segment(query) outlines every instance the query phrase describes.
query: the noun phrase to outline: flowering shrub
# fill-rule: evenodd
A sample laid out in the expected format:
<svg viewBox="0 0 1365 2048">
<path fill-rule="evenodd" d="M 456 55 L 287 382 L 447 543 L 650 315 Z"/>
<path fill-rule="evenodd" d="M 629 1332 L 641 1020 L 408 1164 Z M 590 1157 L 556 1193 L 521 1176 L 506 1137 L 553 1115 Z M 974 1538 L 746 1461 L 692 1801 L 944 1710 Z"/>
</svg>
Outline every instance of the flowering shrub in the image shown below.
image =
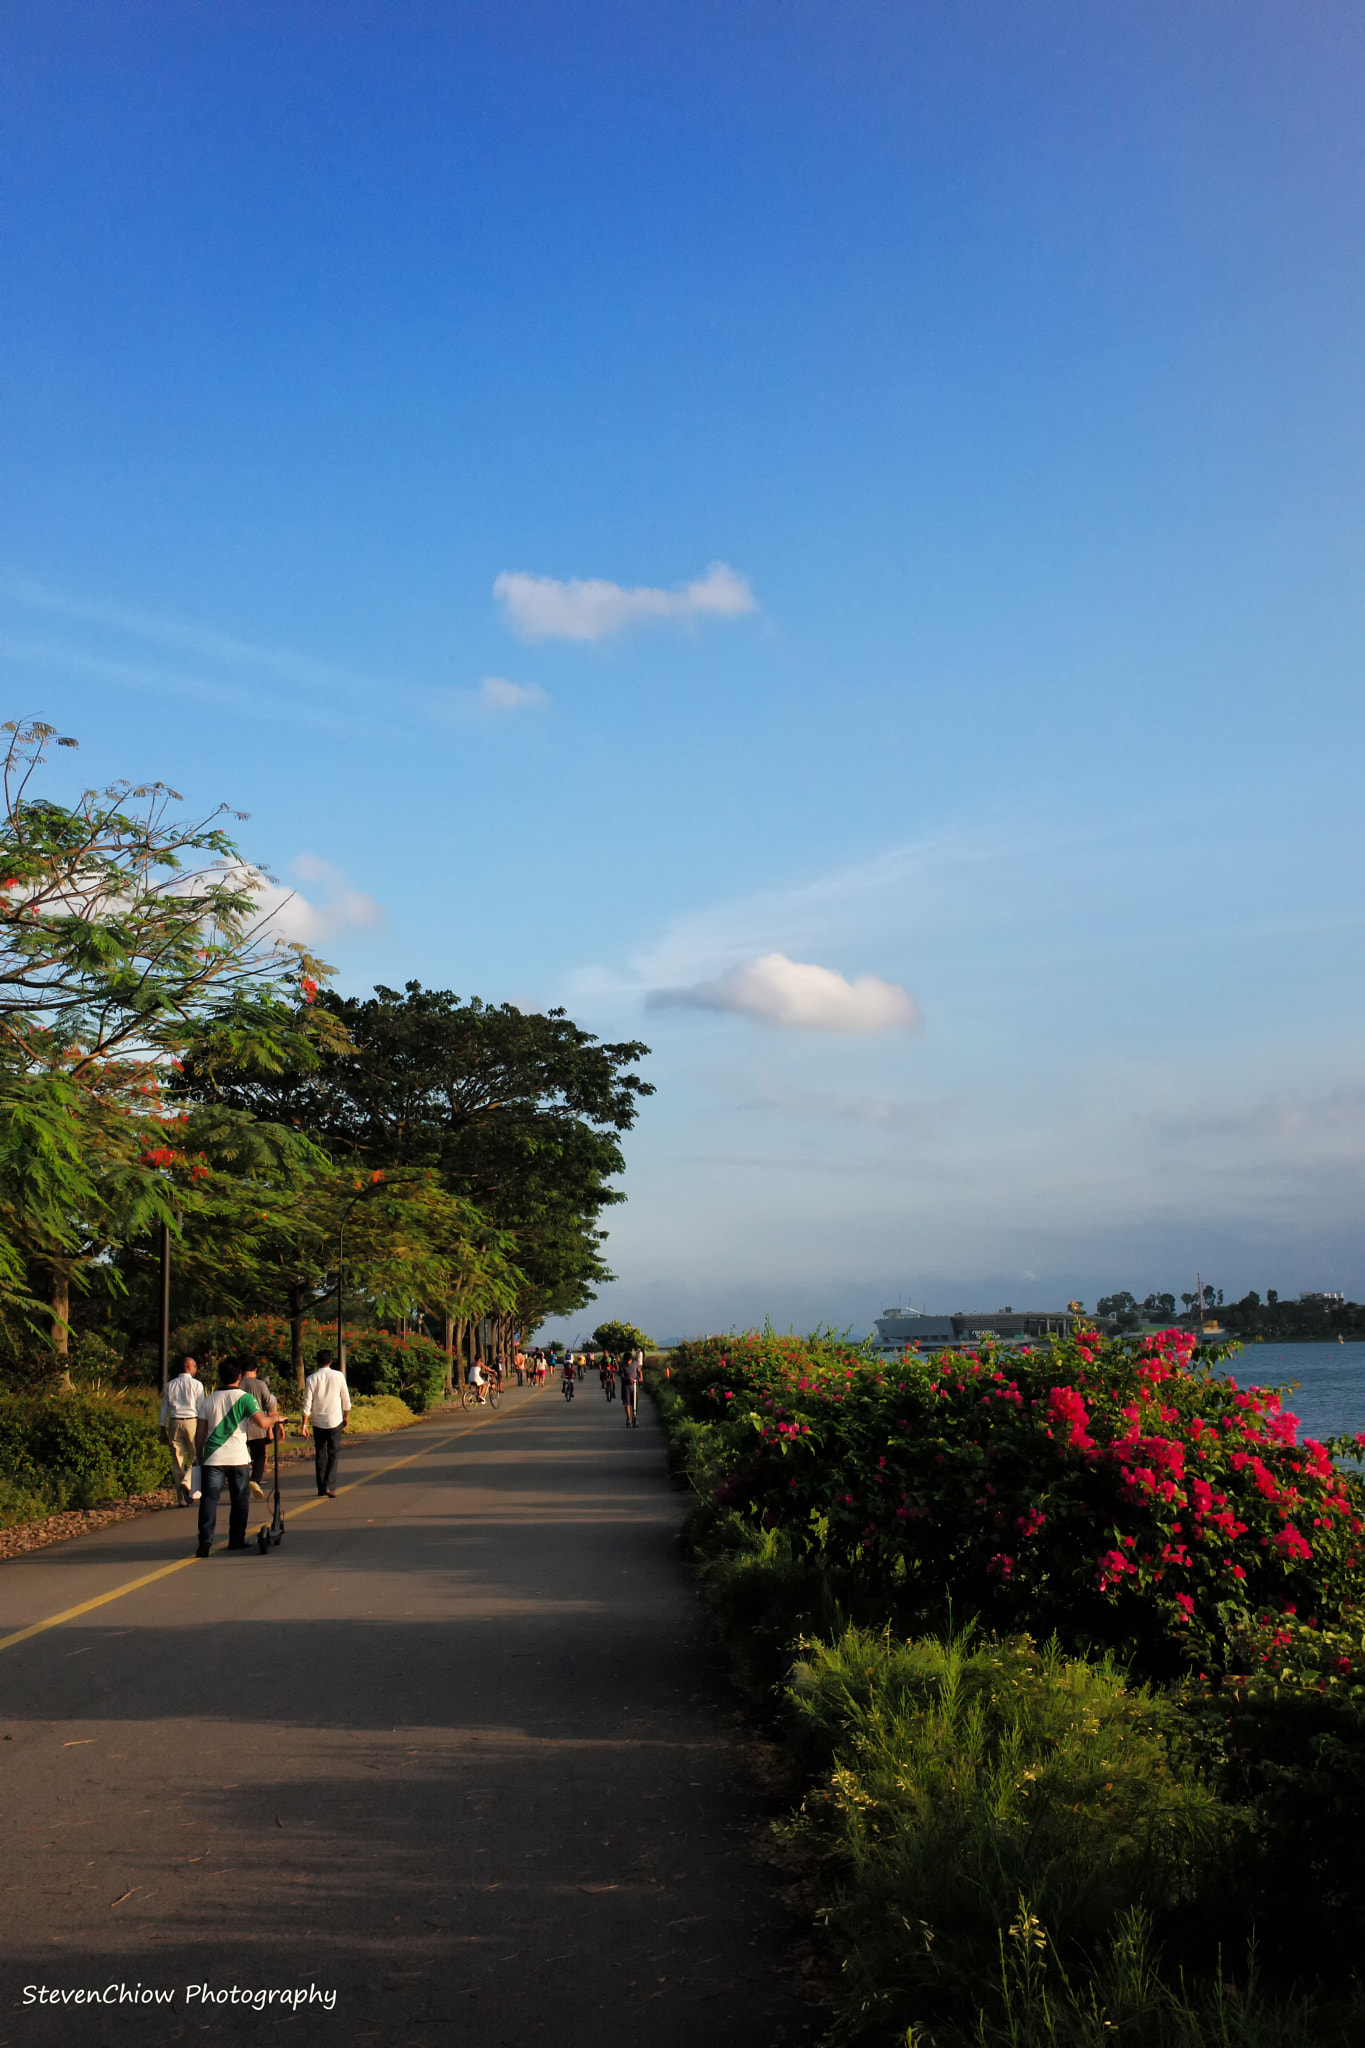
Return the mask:
<svg viewBox="0 0 1365 2048">
<path fill-rule="evenodd" d="M 833 1340 L 750 1335 L 683 1346 L 674 1357 L 675 1382 L 693 1418 L 719 1427 L 731 1454 L 715 1502 L 849 1570 L 907 1620 L 939 1620 L 948 1602 L 999 1629 L 1122 1651 L 1151 1676 L 1230 1670 L 1249 1631 L 1267 1631 L 1268 1656 L 1300 1642 L 1287 1618 L 1358 1635 L 1365 1498 L 1336 1460 L 1359 1453 L 1365 1438 L 1302 1443 L 1277 1391 L 1248 1387 L 1195 1356 L 1191 1333 L 1174 1329 L 1136 1341 L 1106 1338 L 1083 1326 L 1074 1337 L 1007 1352 L 984 1343 L 978 1351 L 877 1362 Z M 1357 1687 L 1365 1659 L 1344 1651 L 1324 1669 L 1313 1662 L 1313 1685 Z"/>
</svg>

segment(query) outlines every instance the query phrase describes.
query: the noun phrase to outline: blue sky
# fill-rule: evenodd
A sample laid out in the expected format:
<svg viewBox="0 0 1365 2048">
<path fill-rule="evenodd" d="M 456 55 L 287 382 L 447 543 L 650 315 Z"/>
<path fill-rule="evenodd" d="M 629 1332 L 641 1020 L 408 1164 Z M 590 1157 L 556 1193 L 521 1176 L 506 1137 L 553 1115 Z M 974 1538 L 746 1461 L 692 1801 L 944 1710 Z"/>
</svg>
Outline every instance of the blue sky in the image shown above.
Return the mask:
<svg viewBox="0 0 1365 2048">
<path fill-rule="evenodd" d="M 354 989 L 407 979 L 570 1013 L 604 1035 L 645 1037 L 657 1092 L 629 1143 L 628 1204 L 609 1219 L 618 1284 L 602 1304 L 663 1336 L 746 1321 L 867 1323 L 898 1296 L 942 1310 L 1191 1285 L 1365 1288 L 1360 1226 L 1365 1137 L 1360 868 L 1365 17 L 1345 4 L 952 4 L 470 4 L 15 0 L 1 24 L 0 650 L 9 707 L 79 734 L 85 775 L 154 777 L 251 812 L 243 844 L 300 890 L 290 912 Z"/>
</svg>

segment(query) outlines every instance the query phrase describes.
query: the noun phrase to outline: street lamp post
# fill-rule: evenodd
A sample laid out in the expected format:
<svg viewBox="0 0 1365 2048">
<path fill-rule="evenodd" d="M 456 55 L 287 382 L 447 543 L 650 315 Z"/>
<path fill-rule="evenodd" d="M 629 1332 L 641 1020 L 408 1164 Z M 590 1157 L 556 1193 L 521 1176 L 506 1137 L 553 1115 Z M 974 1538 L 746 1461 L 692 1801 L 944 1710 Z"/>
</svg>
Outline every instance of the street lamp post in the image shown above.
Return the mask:
<svg viewBox="0 0 1365 2048">
<path fill-rule="evenodd" d="M 163 1394 L 167 1386 L 169 1373 L 170 1301 L 171 1250 L 169 1225 L 163 1221 L 160 1227 L 160 1287 L 159 1354 L 160 1385 Z"/>
</svg>

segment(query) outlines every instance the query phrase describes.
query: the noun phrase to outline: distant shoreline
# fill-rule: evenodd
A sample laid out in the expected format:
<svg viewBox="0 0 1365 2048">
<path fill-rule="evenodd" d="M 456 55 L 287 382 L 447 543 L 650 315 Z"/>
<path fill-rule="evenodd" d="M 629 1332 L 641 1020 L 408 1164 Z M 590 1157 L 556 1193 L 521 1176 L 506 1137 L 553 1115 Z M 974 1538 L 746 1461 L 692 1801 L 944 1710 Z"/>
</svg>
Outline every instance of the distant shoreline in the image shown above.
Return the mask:
<svg viewBox="0 0 1365 2048">
<path fill-rule="evenodd" d="M 1343 1348 L 1354 1345 L 1365 1344 L 1365 1336 L 1309 1336 L 1241 1337 L 1229 1332 L 1228 1341 L 1241 1342 L 1249 1346 L 1258 1344 L 1279 1345 L 1316 1344 L 1339 1345 Z"/>
</svg>

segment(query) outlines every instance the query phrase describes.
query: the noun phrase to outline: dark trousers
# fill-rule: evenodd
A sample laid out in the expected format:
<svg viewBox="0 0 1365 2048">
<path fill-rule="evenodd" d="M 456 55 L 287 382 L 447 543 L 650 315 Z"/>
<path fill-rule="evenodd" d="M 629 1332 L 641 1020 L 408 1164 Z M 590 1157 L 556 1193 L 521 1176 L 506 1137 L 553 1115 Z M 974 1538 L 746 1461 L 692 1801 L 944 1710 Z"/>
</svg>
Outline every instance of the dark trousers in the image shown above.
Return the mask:
<svg viewBox="0 0 1365 2048">
<path fill-rule="evenodd" d="M 335 1488 L 339 1461 L 339 1448 L 342 1431 L 340 1426 L 325 1428 L 314 1426 L 313 1431 L 315 1442 L 315 1468 L 319 1493 Z"/>
<path fill-rule="evenodd" d="M 250 1459 L 250 1476 L 259 1486 L 263 1481 L 269 1439 L 247 1437 L 247 1447 Z"/>
<path fill-rule="evenodd" d="M 245 1545 L 250 1502 L 249 1487 L 250 1465 L 236 1466 L 207 1465 L 202 1468 L 198 1529 L 200 1542 L 212 1542 L 215 1532 L 220 1496 L 226 1484 L 230 1495 L 229 1542 L 233 1545 Z"/>
</svg>

